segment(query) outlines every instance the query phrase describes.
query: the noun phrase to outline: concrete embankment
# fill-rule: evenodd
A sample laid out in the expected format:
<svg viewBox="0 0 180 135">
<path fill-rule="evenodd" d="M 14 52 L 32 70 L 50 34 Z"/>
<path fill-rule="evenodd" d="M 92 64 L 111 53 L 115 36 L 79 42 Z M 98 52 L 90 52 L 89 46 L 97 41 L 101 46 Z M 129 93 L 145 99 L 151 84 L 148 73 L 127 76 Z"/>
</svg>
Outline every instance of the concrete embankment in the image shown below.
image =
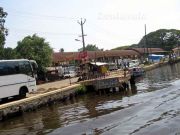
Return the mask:
<svg viewBox="0 0 180 135">
<path fill-rule="evenodd" d="M 169 64 L 180 62 L 180 56 L 179 58 L 169 61 L 167 61 L 156 63 L 149 65 L 143 66 L 143 68 L 146 72 L 147 71 L 163 66 Z"/>
<path fill-rule="evenodd" d="M 7 118 L 14 116 L 18 114 L 22 114 L 24 112 L 28 111 L 35 110 L 40 107 L 46 104 L 50 104 L 54 102 L 54 101 L 63 100 L 69 98 L 71 98 L 75 92 L 76 88 L 80 85 L 79 84 L 75 84 L 61 89 L 59 89 L 45 93 L 36 95 L 31 97 L 16 101 L 8 103 L 1 105 L 0 106 L 0 121 L 5 120 Z"/>
<path fill-rule="evenodd" d="M 166 62 L 155 63 L 150 65 L 143 66 L 143 68 L 146 72 L 147 71 L 160 67 L 164 65 L 167 65 L 168 63 L 168 61 L 164 61 Z"/>
</svg>

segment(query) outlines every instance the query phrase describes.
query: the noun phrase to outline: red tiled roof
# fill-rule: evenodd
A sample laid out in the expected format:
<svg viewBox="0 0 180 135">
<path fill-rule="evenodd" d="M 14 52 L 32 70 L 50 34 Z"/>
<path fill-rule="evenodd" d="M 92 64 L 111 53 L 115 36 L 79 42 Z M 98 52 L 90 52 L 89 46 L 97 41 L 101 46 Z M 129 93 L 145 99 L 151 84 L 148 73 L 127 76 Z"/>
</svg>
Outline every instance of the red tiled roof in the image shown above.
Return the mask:
<svg viewBox="0 0 180 135">
<path fill-rule="evenodd" d="M 104 57 L 122 57 L 138 55 L 140 54 L 135 51 L 131 50 L 111 50 L 109 51 L 87 51 L 87 55 L 89 59 L 92 59 Z M 53 54 L 53 62 L 60 62 L 74 60 L 79 60 L 79 52 L 56 52 L 54 53 Z"/>
<path fill-rule="evenodd" d="M 101 51 L 87 51 L 87 55 L 89 59 L 92 59 L 104 57 L 123 57 L 136 56 L 134 55 L 138 56 L 144 53 L 144 48 L 134 48 L 131 50 L 117 50 Z M 80 52 L 57 52 L 53 53 L 53 62 L 60 62 L 74 60 L 80 60 L 79 55 Z M 159 48 L 148 48 L 149 52 L 153 53 L 160 52 L 166 52 L 163 49 Z"/>
<path fill-rule="evenodd" d="M 147 48 L 149 49 L 145 48 L 132 48 L 132 50 L 134 50 L 142 54 L 145 53 L 147 53 L 147 49 L 149 53 L 153 53 L 162 52 L 166 52 L 166 51 L 160 48 Z"/>
<path fill-rule="evenodd" d="M 180 50 L 180 47 L 175 47 L 177 48 L 171 49 L 174 51 Z"/>
</svg>

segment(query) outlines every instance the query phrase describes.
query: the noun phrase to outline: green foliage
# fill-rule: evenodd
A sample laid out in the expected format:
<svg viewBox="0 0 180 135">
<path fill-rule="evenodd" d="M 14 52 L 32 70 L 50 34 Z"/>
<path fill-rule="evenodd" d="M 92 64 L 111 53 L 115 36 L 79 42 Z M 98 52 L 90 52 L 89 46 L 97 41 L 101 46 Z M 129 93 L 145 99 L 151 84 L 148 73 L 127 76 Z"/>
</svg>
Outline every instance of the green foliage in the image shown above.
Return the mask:
<svg viewBox="0 0 180 135">
<path fill-rule="evenodd" d="M 147 47 L 145 43 L 145 36 L 141 39 L 138 45 L 140 46 L 138 47 L 142 47 L 146 46 L 144 47 L 155 48 L 162 48 L 168 51 L 170 51 L 177 46 L 178 42 L 179 39 L 180 41 L 180 30 L 170 29 L 171 30 L 165 29 L 162 29 L 155 31 L 148 34 L 147 34 L 146 38 L 147 36 Z"/>
<path fill-rule="evenodd" d="M 104 49 L 99 49 L 96 45 L 90 44 L 88 44 L 85 48 L 86 51 L 100 51 Z M 83 50 L 81 47 L 79 50 Z"/>
<path fill-rule="evenodd" d="M 53 51 L 51 47 L 50 47 L 48 42 L 45 42 L 45 39 L 41 37 L 38 37 L 35 33 L 33 36 L 29 36 L 25 37 L 22 41 L 19 41 L 17 47 L 16 46 L 16 50 L 18 57 L 18 58 L 22 58 L 31 59 L 35 60 L 40 68 L 43 69 L 51 64 L 52 60 L 52 53 Z"/>
<path fill-rule="evenodd" d="M 5 19 L 7 15 L 6 11 L 5 13 L 2 7 L 0 7 L 0 59 L 4 58 L 3 57 L 4 52 L 3 51 L 4 49 L 5 39 L 6 35 L 7 37 L 8 31 L 4 26 L 5 22 Z"/>
<path fill-rule="evenodd" d="M 171 30 L 165 29 L 159 29 L 159 30 L 152 32 L 146 35 L 147 39 L 147 44 L 146 46 L 146 41 L 145 36 L 142 38 L 138 44 L 134 44 L 127 46 L 129 45 L 118 47 L 111 50 L 121 50 L 133 48 L 139 47 L 141 48 L 145 47 L 154 48 L 161 48 L 167 50 L 165 51 L 170 51 L 177 46 L 178 46 L 180 39 L 180 30 L 170 29 Z"/>
<path fill-rule="evenodd" d="M 3 58 L 6 59 L 16 59 L 17 58 L 16 51 L 13 49 L 9 47 L 8 48 L 4 48 Z"/>
<path fill-rule="evenodd" d="M 129 49 L 138 47 L 138 44 L 133 44 L 131 45 L 126 45 L 115 48 L 111 49 L 112 50 L 128 50 Z"/>
<path fill-rule="evenodd" d="M 83 85 L 81 85 L 74 91 L 78 94 L 85 94 L 87 91 L 86 87 Z"/>
<path fill-rule="evenodd" d="M 64 52 L 64 48 L 62 48 L 58 51 L 60 52 Z"/>
<path fill-rule="evenodd" d="M 111 49 L 113 50 L 125 50 L 130 48 L 130 45 L 124 45 L 126 46 L 122 46 L 115 48 Z"/>
</svg>

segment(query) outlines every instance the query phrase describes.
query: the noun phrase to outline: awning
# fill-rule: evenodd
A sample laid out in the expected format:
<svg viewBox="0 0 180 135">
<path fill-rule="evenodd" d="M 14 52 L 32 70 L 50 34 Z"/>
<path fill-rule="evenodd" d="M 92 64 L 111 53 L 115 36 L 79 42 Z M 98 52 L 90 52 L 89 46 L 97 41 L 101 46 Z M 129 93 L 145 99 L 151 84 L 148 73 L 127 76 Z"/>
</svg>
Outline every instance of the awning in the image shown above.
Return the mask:
<svg viewBox="0 0 180 135">
<path fill-rule="evenodd" d="M 98 62 L 90 62 L 90 64 L 99 66 L 108 65 L 108 63 Z"/>
</svg>

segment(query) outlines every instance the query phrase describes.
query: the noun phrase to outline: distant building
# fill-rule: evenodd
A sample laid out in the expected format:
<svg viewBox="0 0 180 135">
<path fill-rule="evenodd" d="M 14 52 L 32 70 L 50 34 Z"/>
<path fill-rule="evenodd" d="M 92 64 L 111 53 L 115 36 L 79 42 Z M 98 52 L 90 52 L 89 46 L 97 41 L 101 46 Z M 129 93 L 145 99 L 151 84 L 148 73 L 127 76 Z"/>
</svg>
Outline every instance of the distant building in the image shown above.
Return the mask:
<svg viewBox="0 0 180 135">
<path fill-rule="evenodd" d="M 66 64 L 70 62 L 71 61 L 93 61 L 106 62 L 110 62 L 117 63 L 118 60 L 121 59 L 129 58 L 134 59 L 141 58 L 144 53 L 144 48 L 131 48 L 133 49 L 125 50 L 117 50 L 99 51 L 95 51 L 77 52 L 57 52 L 53 53 L 53 64 Z M 166 51 L 162 50 L 164 49 L 158 48 L 147 48 L 149 49 L 149 53 L 158 54 Z"/>
<path fill-rule="evenodd" d="M 175 53 L 177 57 L 180 57 L 180 47 L 177 47 L 173 49 L 173 53 Z"/>
</svg>

